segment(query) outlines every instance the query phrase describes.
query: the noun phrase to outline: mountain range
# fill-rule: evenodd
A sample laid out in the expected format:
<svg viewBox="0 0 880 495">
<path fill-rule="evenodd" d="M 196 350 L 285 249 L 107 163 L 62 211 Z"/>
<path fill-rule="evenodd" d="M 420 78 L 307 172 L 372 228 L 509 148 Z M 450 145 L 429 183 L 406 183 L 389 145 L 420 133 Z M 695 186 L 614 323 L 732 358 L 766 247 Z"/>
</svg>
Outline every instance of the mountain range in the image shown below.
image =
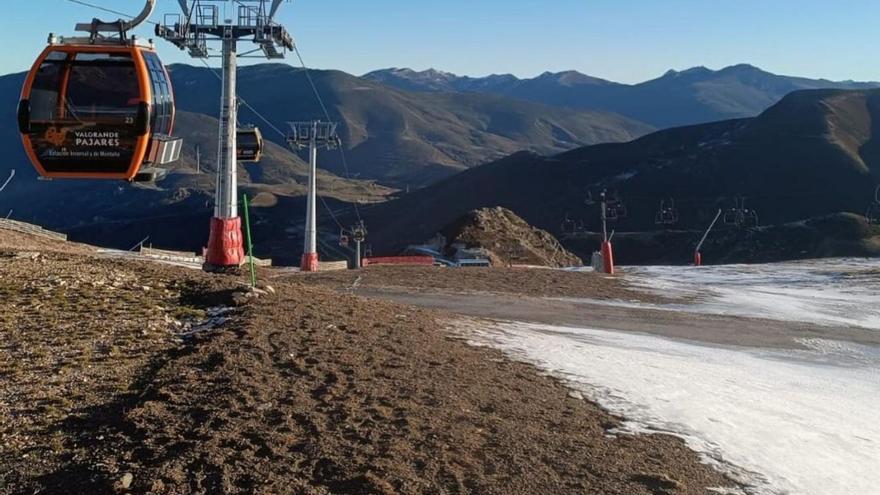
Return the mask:
<svg viewBox="0 0 880 495">
<path fill-rule="evenodd" d="M 347 150 L 347 164 L 337 152 L 320 154 L 319 189 L 331 203 L 380 201 L 392 190 L 373 182 L 417 187 L 524 148 L 551 154 L 590 143 L 628 140 L 650 131 L 650 127 L 616 115 L 562 109 L 493 95 L 471 95 L 465 98 L 404 92 L 337 71 L 311 71 L 311 75 L 333 120 L 341 121 L 340 133 Z M 127 186 L 117 183 L 86 181 L 39 182 L 24 153 L 15 124 L 0 128 L 0 149 L 8 150 L 7 159 L 0 163 L 0 174 L 4 179 L 13 168 L 18 176 L 0 198 L 0 209 L 8 207 L 18 219 L 39 223 L 55 229 L 84 231 L 114 224 L 111 244 L 118 246 L 139 241 L 137 229 L 121 237 L 118 222 L 139 224 L 159 238 L 173 242 L 173 233 L 162 231 L 146 220 L 175 214 L 199 218 L 209 216 L 214 185 L 215 151 L 217 147 L 217 114 L 221 84 L 212 69 L 179 65 L 171 67 L 178 113 L 175 133 L 184 138 L 183 156 L 167 178 L 154 186 Z M 284 136 L 287 121 L 323 119 L 322 110 L 302 70 L 279 64 L 263 64 L 239 69 L 239 92 L 249 106 L 241 106 L 240 122 L 260 124 L 267 139 L 267 150 L 261 163 L 241 166 L 239 179 L 245 191 L 263 194 L 264 202 L 303 197 L 307 167 L 301 158 L 287 148 Z M 0 118 L 13 124 L 24 73 L 0 76 Z M 203 174 L 195 174 L 196 150 L 201 150 Z M 186 227 L 204 231 L 202 219 Z M 299 221 L 300 214 L 288 215 L 290 221 Z"/>
<path fill-rule="evenodd" d="M 573 71 L 555 73 L 547 72 L 534 78 L 521 79 L 509 74 L 474 78 L 433 70 L 419 72 L 408 69 L 383 69 L 366 74 L 363 78 L 410 91 L 433 92 L 476 92 L 500 95 L 567 108 L 601 110 L 616 113 L 659 128 L 675 127 L 735 118 L 754 117 L 793 91 L 812 89 L 864 89 L 880 87 L 880 83 L 868 82 L 834 81 L 777 75 L 747 64 L 740 64 L 719 70 L 697 67 L 679 72 L 672 70 L 658 78 L 637 84 L 623 84 L 589 76 Z"/>
<path fill-rule="evenodd" d="M 745 196 L 748 206 L 759 211 L 762 223 L 784 223 L 841 212 L 863 213 L 878 180 L 878 91 L 869 89 L 796 91 L 773 103 L 773 98 L 792 85 L 820 85 L 825 82 L 771 75 L 742 65 L 720 71 L 695 70 L 665 75 L 652 104 L 661 108 L 680 97 L 687 101 L 676 118 L 686 122 L 688 110 L 700 104 L 705 116 L 746 113 L 749 106 L 761 115 L 653 131 L 653 126 L 609 111 L 586 111 L 527 101 L 513 94 L 522 81 L 506 76 L 469 81 L 467 90 L 399 88 L 396 83 L 352 76 L 338 71 L 312 71 L 313 80 L 332 119 L 340 121 L 348 158 L 345 164 L 338 153 L 320 153 L 319 192 L 342 219 L 351 202 L 360 202 L 371 226 L 371 242 L 386 253 L 425 239 L 461 215 L 481 207 L 505 206 L 537 226 L 561 235 L 565 217 L 596 231 L 595 204 L 585 204 L 603 188 L 618 192 L 627 203 L 631 215 L 614 226 L 618 230 L 644 232 L 662 229 L 652 223 L 660 199 L 674 199 L 682 215 L 677 230 L 703 229 L 717 210 L 731 207 L 735 197 Z M 13 209 L 13 217 L 73 233 L 74 239 L 127 248 L 147 236 L 165 248 L 198 249 L 206 237 L 213 194 L 219 81 L 211 69 L 172 65 L 178 107 L 177 133 L 185 139 L 183 157 L 166 179 L 152 186 L 88 181 L 38 182 L 22 150 L 15 125 L 0 128 L 0 148 L 9 152 L 0 166 L 0 178 L 15 168 L 19 175 L 0 196 L 0 214 Z M 255 199 L 258 252 L 295 260 L 299 254 L 306 165 L 283 144 L 284 122 L 322 118 L 323 110 L 302 70 L 274 63 L 241 68 L 239 75 L 240 93 L 259 115 L 242 106 L 240 122 L 260 124 L 269 141 L 263 163 L 240 167 L 241 189 Z M 15 109 L 24 74 L 0 76 L 0 119 L 15 122 Z M 624 86 L 570 72 L 539 78 L 552 86 L 576 89 Z M 723 112 L 717 102 L 732 93 L 745 95 Z M 508 85 L 508 95 L 473 90 Z M 428 79 L 454 81 L 459 78 L 438 73 Z M 202 150 L 201 173 L 196 173 L 196 149 Z M 339 230 L 328 217 L 323 232 Z M 746 85 L 743 71 L 760 74 Z M 826 83 L 862 87 L 871 83 Z M 738 81 L 722 91 L 722 81 Z"/>
<path fill-rule="evenodd" d="M 492 206 L 507 207 L 535 226 L 565 237 L 566 218 L 586 231 L 600 231 L 598 197 L 602 190 L 619 199 L 628 212 L 610 227 L 619 232 L 682 231 L 688 239 L 690 250 L 718 211 L 727 212 L 743 200 L 747 209 L 757 212 L 760 225 L 779 225 L 844 213 L 853 213 L 841 222 L 819 223 L 825 228 L 840 229 L 834 233 L 810 236 L 803 232 L 784 238 L 786 256 L 822 253 L 820 247 L 800 244 L 807 238 L 827 243 L 840 236 L 876 235 L 860 218 L 875 198 L 875 188 L 880 181 L 880 89 L 870 90 L 817 90 L 793 92 L 756 118 L 730 120 L 659 131 L 628 143 L 595 145 L 549 157 L 524 152 L 462 173 L 394 201 L 375 205 L 366 211 L 373 239 L 380 249 L 394 251 L 426 239 L 457 218 L 474 209 Z M 677 207 L 679 220 L 675 225 L 655 225 L 661 202 Z M 718 231 L 751 232 L 750 242 L 761 243 L 760 229 L 744 229 L 729 225 L 723 219 Z M 646 243 L 635 261 L 645 261 L 667 247 Z M 575 244 L 565 245 L 583 256 L 596 247 Z M 875 239 L 863 250 L 846 254 L 863 254 L 880 246 Z M 743 242 L 738 235 L 730 235 L 731 242 Z"/>
<path fill-rule="evenodd" d="M 266 138 L 283 145 L 287 122 L 326 118 L 322 106 L 326 108 L 332 120 L 340 122 L 340 133 L 353 177 L 372 179 L 400 187 L 421 186 L 463 170 L 525 149 L 544 154 L 553 154 L 590 144 L 627 141 L 653 131 L 652 127 L 623 117 L 605 112 L 566 109 L 493 94 L 459 94 L 407 92 L 338 71 L 309 71 L 322 101 L 318 100 L 302 70 L 281 64 L 263 64 L 239 69 L 238 94 L 249 104 L 241 106 L 240 121 L 263 126 Z M 178 107 L 183 110 L 217 116 L 220 86 L 216 73 L 205 68 L 175 65 L 171 69 Z M 328 153 L 321 156 L 321 167 L 341 175 L 348 173 L 338 153 Z M 268 120 L 276 129 L 268 128 L 262 118 Z"/>
</svg>

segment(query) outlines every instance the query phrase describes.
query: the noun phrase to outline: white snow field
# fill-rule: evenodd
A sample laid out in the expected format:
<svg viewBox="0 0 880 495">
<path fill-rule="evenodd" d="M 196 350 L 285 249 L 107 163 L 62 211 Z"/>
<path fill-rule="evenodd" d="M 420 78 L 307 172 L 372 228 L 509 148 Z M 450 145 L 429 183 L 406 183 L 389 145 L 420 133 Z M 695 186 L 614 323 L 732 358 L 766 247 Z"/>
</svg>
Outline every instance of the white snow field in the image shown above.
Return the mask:
<svg viewBox="0 0 880 495">
<path fill-rule="evenodd" d="M 736 479 L 749 485 L 751 494 L 880 495 L 880 349 L 842 343 L 817 340 L 806 342 L 810 351 L 746 350 L 704 346 L 635 334 L 518 323 L 505 323 L 472 329 L 475 343 L 499 348 L 514 358 L 537 365 L 613 412 L 627 418 L 625 431 L 663 431 L 681 436 L 710 463 L 716 464 Z"/>
<path fill-rule="evenodd" d="M 733 265 L 698 267 L 624 267 L 628 280 L 645 289 L 672 296 L 697 297 L 695 304 L 666 306 L 670 309 L 716 314 L 724 314 L 803 322 L 832 326 L 841 325 L 876 329 L 880 330 L 880 260 L 854 259 L 830 259 L 756 265 Z"/>
<path fill-rule="evenodd" d="M 749 487 L 747 491 L 755 494 L 880 495 L 880 348 L 841 341 L 816 339 L 799 341 L 806 349 L 787 350 L 713 346 L 632 333 L 511 322 L 494 325 L 475 323 L 470 334 L 474 343 L 499 348 L 513 357 L 537 365 L 628 421 L 624 430 L 669 432 L 683 437 L 690 446 Z M 626 280 L 651 291 L 697 299 L 695 303 L 651 306 L 669 310 L 746 316 L 815 324 L 832 327 L 860 327 L 869 331 L 880 329 L 880 261 L 840 259 L 761 265 L 743 265 L 701 268 L 685 267 L 626 267 Z M 601 303 L 645 307 L 643 303 L 619 301 Z"/>
</svg>

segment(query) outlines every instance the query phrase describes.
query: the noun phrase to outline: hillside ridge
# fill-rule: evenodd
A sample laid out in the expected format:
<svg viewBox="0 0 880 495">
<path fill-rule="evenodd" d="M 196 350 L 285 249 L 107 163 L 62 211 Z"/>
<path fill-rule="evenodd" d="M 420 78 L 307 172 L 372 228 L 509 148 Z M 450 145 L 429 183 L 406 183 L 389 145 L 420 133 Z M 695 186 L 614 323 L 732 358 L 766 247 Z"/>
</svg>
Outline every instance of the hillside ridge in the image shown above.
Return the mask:
<svg viewBox="0 0 880 495">
<path fill-rule="evenodd" d="M 756 116 L 793 91 L 808 89 L 866 89 L 880 86 L 879 82 L 835 81 L 774 74 L 745 62 L 715 70 L 700 66 L 682 70 L 670 70 L 656 78 L 633 84 L 625 84 L 594 77 L 575 71 L 547 72 L 531 78 L 489 76 L 479 77 L 458 76 L 443 72 L 443 79 L 432 79 L 426 73 L 400 69 L 372 71 L 362 77 L 412 91 L 479 92 L 497 94 L 569 108 L 593 109 L 614 112 L 660 128 L 682 126 L 721 120 Z"/>
<path fill-rule="evenodd" d="M 595 145 L 548 157 L 523 152 L 463 173 L 422 190 L 370 209 L 370 223 L 377 225 L 372 231 L 379 245 L 395 250 L 396 242 L 426 238 L 457 217 L 478 208 L 499 206 L 510 209 L 534 226 L 561 237 L 565 218 L 587 232 L 600 231 L 597 196 L 603 188 L 620 197 L 629 213 L 611 226 L 618 232 L 685 231 L 697 239 L 719 209 L 729 211 L 739 201 L 758 212 L 760 225 L 777 225 L 846 212 L 861 216 L 874 199 L 874 188 L 880 181 L 880 126 L 880 89 L 868 90 L 822 90 L 794 92 L 757 117 L 662 130 L 628 143 Z M 655 223 L 659 203 L 674 200 L 680 219 L 674 226 L 660 226 Z M 788 256 L 797 251 L 791 246 L 783 250 Z M 585 257 L 583 246 L 575 254 Z M 738 227 L 722 225 L 724 230 Z M 840 222 L 852 222 L 850 216 Z M 797 246 L 797 237 L 789 241 Z"/>
</svg>

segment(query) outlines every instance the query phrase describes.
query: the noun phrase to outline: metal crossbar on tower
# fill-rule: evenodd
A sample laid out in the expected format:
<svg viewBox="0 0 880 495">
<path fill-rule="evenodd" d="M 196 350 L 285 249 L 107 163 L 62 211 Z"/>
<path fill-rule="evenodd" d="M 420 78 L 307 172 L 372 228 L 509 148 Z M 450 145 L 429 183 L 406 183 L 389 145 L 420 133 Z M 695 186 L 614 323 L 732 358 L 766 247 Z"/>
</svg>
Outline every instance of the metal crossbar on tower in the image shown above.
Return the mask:
<svg viewBox="0 0 880 495">
<path fill-rule="evenodd" d="M 355 256 L 353 264 L 353 269 L 360 269 L 362 266 L 362 252 L 361 245 L 366 239 L 368 233 L 365 224 L 361 220 L 358 224 L 352 227 L 351 231 L 356 244 Z"/>
<path fill-rule="evenodd" d="M 178 0 L 183 14 L 167 14 L 163 23 L 156 26 L 156 35 L 187 51 L 194 58 L 211 58 L 209 43 L 217 42 L 221 44 L 223 83 L 221 102 L 215 207 L 208 244 L 205 253 L 205 270 L 218 271 L 241 266 L 245 261 L 240 218 L 238 214 L 237 169 L 237 147 L 236 136 L 238 101 L 236 87 L 237 59 L 261 52 L 259 56 L 271 59 L 283 58 L 285 52 L 294 50 L 294 41 L 285 28 L 272 20 L 283 0 Z M 238 54 L 238 40 L 253 42 L 258 49 Z M 231 5 L 234 16 L 221 18 L 221 12 Z"/>
<path fill-rule="evenodd" d="M 341 147 L 341 141 L 337 133 L 337 123 L 314 121 L 312 122 L 290 122 L 291 133 L 287 137 L 288 144 L 296 151 L 306 149 L 310 151 L 308 198 L 304 247 L 301 265 L 302 271 L 318 271 L 318 266 L 316 210 L 316 199 L 317 195 L 316 186 L 317 152 L 319 148 L 334 149 Z"/>
</svg>

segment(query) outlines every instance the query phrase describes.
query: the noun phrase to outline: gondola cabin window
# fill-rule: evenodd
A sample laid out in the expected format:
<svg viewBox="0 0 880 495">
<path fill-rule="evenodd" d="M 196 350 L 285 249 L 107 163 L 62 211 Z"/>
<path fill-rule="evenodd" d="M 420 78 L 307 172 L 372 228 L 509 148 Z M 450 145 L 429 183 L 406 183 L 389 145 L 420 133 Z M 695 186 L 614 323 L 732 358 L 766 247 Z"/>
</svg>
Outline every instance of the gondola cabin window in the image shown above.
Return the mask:
<svg viewBox="0 0 880 495">
<path fill-rule="evenodd" d="M 92 119 L 124 124 L 132 124 L 137 115 L 140 93 L 134 62 L 129 54 L 78 53 L 70 64 L 66 105 L 73 119 Z"/>
<path fill-rule="evenodd" d="M 60 115 L 59 98 L 62 88 L 62 74 L 64 70 L 64 65 L 68 55 L 60 52 L 52 52 L 40 66 L 34 80 L 30 100 L 32 122 L 53 121 Z"/>
<path fill-rule="evenodd" d="M 167 135 L 171 134 L 173 125 L 174 111 L 174 103 L 172 91 L 169 86 L 166 71 L 159 58 L 155 53 L 145 52 L 143 54 L 150 77 L 152 92 L 152 102 L 153 108 L 152 119 L 152 129 L 153 133 Z"/>
</svg>

